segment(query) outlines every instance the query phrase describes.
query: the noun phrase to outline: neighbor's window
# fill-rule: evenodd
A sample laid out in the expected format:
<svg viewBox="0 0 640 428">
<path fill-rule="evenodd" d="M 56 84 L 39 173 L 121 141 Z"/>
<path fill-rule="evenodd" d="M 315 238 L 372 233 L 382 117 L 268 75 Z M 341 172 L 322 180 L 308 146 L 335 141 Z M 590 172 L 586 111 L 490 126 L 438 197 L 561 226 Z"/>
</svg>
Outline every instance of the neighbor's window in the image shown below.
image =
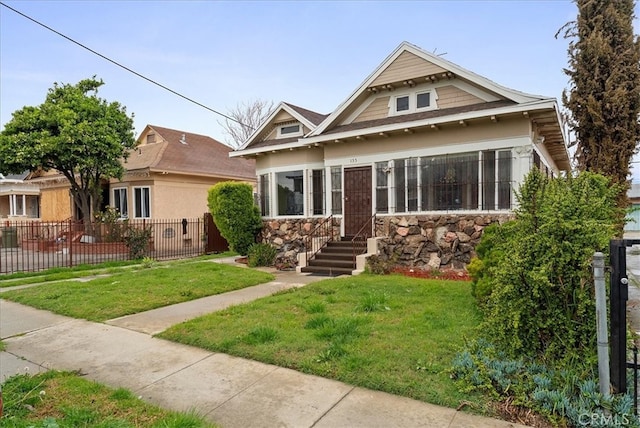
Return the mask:
<svg viewBox="0 0 640 428">
<path fill-rule="evenodd" d="M 341 167 L 331 167 L 331 187 L 332 195 L 331 193 L 332 201 L 332 214 L 342 214 L 342 171 Z"/>
<path fill-rule="evenodd" d="M 134 218 L 150 218 L 151 215 L 150 210 L 150 187 L 135 187 L 134 190 Z"/>
<path fill-rule="evenodd" d="M 277 188 L 277 197 L 278 215 L 303 215 L 304 211 L 303 182 L 303 170 L 296 170 L 294 171 L 281 172 L 276 174 Z"/>
<path fill-rule="evenodd" d="M 270 185 L 269 174 L 264 174 L 259 176 L 259 204 L 262 216 L 270 216 Z"/>
<path fill-rule="evenodd" d="M 120 218 L 128 218 L 128 209 L 127 192 L 127 188 L 117 188 L 113 190 L 113 205 L 115 209 L 119 212 Z"/>
<path fill-rule="evenodd" d="M 312 177 L 311 184 L 312 186 L 311 193 L 312 211 L 313 215 L 324 215 L 324 199 L 325 201 L 324 192 L 324 169 L 312 170 Z"/>
</svg>

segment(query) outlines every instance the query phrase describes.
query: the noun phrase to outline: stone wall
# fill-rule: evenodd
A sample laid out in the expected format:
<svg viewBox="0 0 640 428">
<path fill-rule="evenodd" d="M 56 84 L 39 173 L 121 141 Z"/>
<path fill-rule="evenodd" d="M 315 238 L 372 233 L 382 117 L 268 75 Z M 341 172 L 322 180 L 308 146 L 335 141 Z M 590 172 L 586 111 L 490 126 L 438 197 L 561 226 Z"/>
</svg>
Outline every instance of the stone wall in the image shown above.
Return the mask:
<svg viewBox="0 0 640 428">
<path fill-rule="evenodd" d="M 305 239 L 326 219 L 322 218 L 316 218 L 294 219 L 278 219 L 264 220 L 261 235 L 261 242 L 270 244 L 277 249 L 276 265 L 287 267 L 291 267 L 297 265 L 297 254 L 304 251 L 308 244 Z M 340 236 L 340 218 L 331 218 L 333 235 L 338 240 Z"/>
<path fill-rule="evenodd" d="M 436 269 L 464 269 L 475 254 L 475 248 L 479 241 L 486 226 L 496 222 L 501 223 L 512 218 L 510 214 L 491 214 L 465 215 L 448 214 L 444 215 L 382 216 L 376 218 L 376 236 L 382 238 L 378 240 L 379 257 L 383 261 L 390 261 L 397 265 Z M 319 218 L 265 220 L 260 242 L 269 243 L 277 249 L 276 265 L 293 268 L 297 262 L 297 254 L 304 251 L 308 244 L 305 239 L 325 219 Z M 333 234 L 338 240 L 340 236 L 340 218 L 333 218 Z"/>
<path fill-rule="evenodd" d="M 379 258 L 384 261 L 390 261 L 395 264 L 406 266 L 434 269 L 464 269 L 475 254 L 475 248 L 481 238 L 484 228 L 493 223 L 502 223 L 512 218 L 512 215 L 505 214 L 495 215 L 486 214 L 480 215 L 462 215 L 449 214 L 445 215 L 390 216 L 378 217 L 376 221 L 376 235 L 383 238 L 378 241 Z"/>
</svg>

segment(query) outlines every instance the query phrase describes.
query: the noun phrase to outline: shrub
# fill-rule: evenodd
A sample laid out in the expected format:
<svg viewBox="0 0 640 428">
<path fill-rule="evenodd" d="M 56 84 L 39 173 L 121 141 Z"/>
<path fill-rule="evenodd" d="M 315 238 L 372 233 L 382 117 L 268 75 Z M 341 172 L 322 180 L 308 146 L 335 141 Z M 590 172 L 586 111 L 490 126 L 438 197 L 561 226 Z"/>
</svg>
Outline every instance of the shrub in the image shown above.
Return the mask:
<svg viewBox="0 0 640 428">
<path fill-rule="evenodd" d="M 604 395 L 599 392 L 596 372 L 590 366 L 578 365 L 570 369 L 555 369 L 536 362 L 529 358 L 509 358 L 492 344 L 483 339 L 468 344 L 467 350 L 458 354 L 454 360 L 451 375 L 461 389 L 466 392 L 478 391 L 491 397 L 496 400 L 532 409 L 545 416 L 556 426 L 603 426 L 615 426 L 640 427 L 640 422 L 633 412 L 633 401 L 630 394 Z M 619 421 L 618 425 L 611 421 Z"/>
<path fill-rule="evenodd" d="M 254 204 L 252 187 L 248 184 L 236 182 L 220 182 L 210 189 L 208 195 L 208 207 L 221 234 L 228 242 L 231 250 L 243 255 L 246 255 L 251 245 L 255 243 L 257 235 L 262 227 L 262 221 L 258 207 Z"/>
<path fill-rule="evenodd" d="M 274 263 L 277 254 L 277 250 L 269 244 L 263 243 L 257 243 L 250 246 L 247 254 L 248 258 L 247 263 L 249 267 L 268 266 L 272 266 Z"/>
<path fill-rule="evenodd" d="M 500 225 L 486 236 L 490 244 L 479 252 L 483 264 L 477 272 L 476 294 L 488 294 L 487 301 L 483 308 L 485 316 L 481 331 L 509 355 L 537 356 L 547 360 L 566 361 L 577 358 L 588 359 L 595 357 L 596 345 L 593 277 L 590 265 L 594 251 L 607 252 L 609 240 L 614 236 L 618 209 L 615 203 L 619 188 L 611 185 L 605 176 L 584 172 L 575 177 L 549 179 L 535 169 L 526 178 L 518 195 L 519 206 L 514 220 Z"/>
<path fill-rule="evenodd" d="M 130 259 L 136 260 L 145 257 L 149 250 L 152 236 L 152 231 L 151 227 L 140 227 L 130 226 L 126 229 L 124 240 L 129 249 L 129 253 Z"/>
</svg>

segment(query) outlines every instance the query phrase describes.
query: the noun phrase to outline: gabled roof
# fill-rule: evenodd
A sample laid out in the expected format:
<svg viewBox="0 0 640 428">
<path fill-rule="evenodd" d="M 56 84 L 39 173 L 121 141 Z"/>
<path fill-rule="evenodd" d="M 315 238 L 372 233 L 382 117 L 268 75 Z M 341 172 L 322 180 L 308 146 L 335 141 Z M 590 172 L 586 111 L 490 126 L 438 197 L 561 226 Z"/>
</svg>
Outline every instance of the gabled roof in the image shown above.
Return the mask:
<svg viewBox="0 0 640 428">
<path fill-rule="evenodd" d="M 251 136 L 247 140 L 238 150 L 243 150 L 249 147 L 254 147 L 254 143 L 257 144 L 261 142 L 259 139 L 265 132 L 270 130 L 273 125 L 276 118 L 283 111 L 290 115 L 309 129 L 314 130 L 328 115 L 319 113 L 290 104 L 291 103 L 281 102 L 272 112 L 259 128 L 255 130 Z M 283 143 L 284 139 L 278 139 L 277 143 Z M 294 141 L 298 141 L 296 137 Z"/>
<path fill-rule="evenodd" d="M 215 176 L 225 178 L 247 179 L 255 180 L 255 163 L 251 160 L 230 158 L 229 154 L 232 149 L 210 137 L 203 135 L 151 125 L 147 125 L 137 140 L 139 145 L 131 151 L 124 165 L 127 171 L 146 169 L 157 172 L 167 172 L 196 175 Z M 147 137 L 148 133 L 155 133 L 155 142 L 147 143 Z"/>
<path fill-rule="evenodd" d="M 335 111 L 331 113 L 327 119 L 312 132 L 308 136 L 314 136 L 322 134 L 328 129 L 335 125 L 345 110 L 354 103 L 368 96 L 367 90 L 386 69 L 401 55 L 406 51 L 433 64 L 437 67 L 457 77 L 472 83 L 494 93 L 504 99 L 510 100 L 516 103 L 524 103 L 546 99 L 551 99 L 547 97 L 529 94 L 511 89 L 507 88 L 477 74 L 463 68 L 436 55 L 430 53 L 412 44 L 405 41 L 400 44 L 364 81 Z"/>
</svg>

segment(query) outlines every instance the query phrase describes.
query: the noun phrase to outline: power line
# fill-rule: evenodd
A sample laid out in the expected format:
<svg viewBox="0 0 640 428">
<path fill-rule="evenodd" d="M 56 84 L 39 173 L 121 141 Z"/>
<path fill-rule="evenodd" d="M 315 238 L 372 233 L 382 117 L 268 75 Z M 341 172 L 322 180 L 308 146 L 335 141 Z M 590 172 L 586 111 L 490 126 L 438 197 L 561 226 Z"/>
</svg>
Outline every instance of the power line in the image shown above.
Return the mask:
<svg viewBox="0 0 640 428">
<path fill-rule="evenodd" d="M 25 14 L 13 8 L 0 1 L 0 5 L 46 29 L 81 47 L 115 65 L 127 71 L 184 99 L 190 102 L 208 110 L 227 119 L 254 130 L 252 126 L 245 124 L 234 118 L 218 111 L 188 97 L 152 79 L 147 77 L 116 61 L 90 48 L 79 42 Z"/>
</svg>

